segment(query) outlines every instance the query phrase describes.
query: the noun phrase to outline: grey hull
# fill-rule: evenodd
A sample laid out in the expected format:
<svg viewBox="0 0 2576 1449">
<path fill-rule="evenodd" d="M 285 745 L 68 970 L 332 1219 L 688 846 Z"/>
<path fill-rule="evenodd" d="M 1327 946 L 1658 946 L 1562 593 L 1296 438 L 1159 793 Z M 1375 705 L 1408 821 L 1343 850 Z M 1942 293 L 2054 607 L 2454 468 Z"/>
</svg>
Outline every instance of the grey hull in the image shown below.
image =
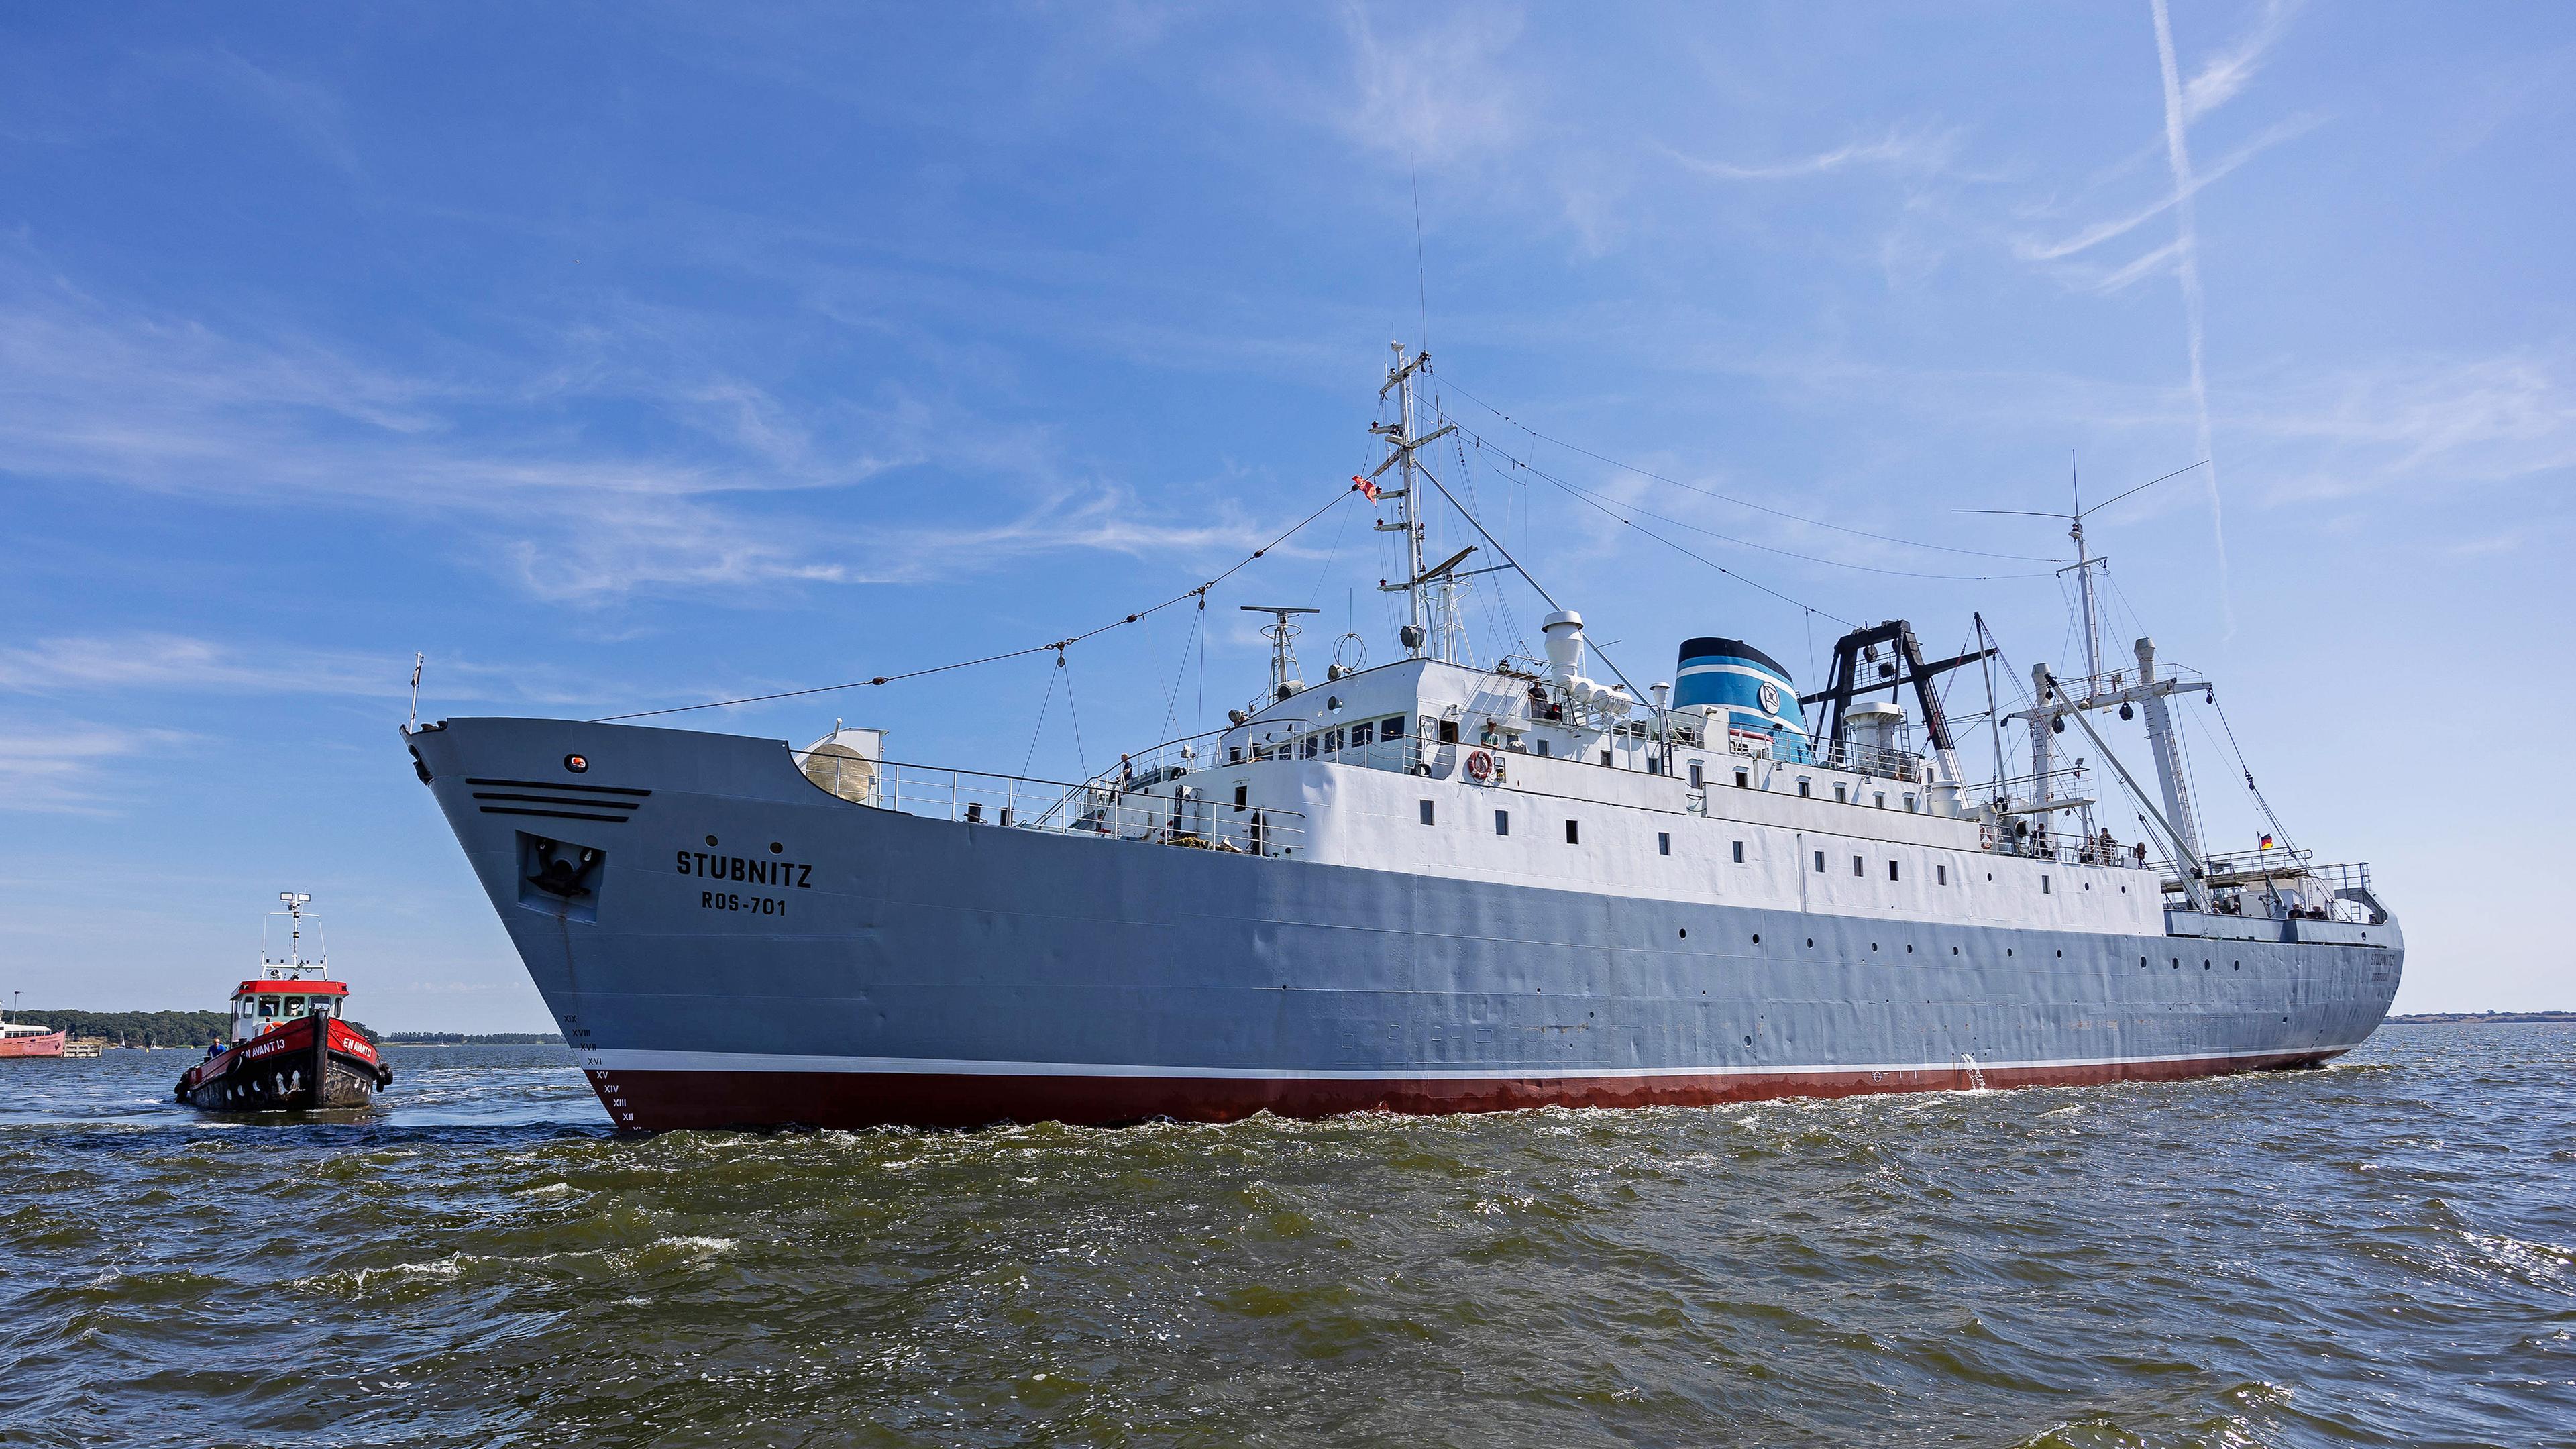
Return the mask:
<svg viewBox="0 0 2576 1449">
<path fill-rule="evenodd" d="M 2401 974 L 2402 940 L 2393 921 L 2366 934 L 2328 923 L 2224 921 L 2233 938 L 2010 929 L 1622 897 L 1210 851 L 932 819 L 856 806 L 807 784 L 778 740 L 557 721 L 467 718 L 413 734 L 412 749 L 533 978 L 619 1126 L 974 1125 L 999 1119 L 1105 1121 L 1362 1110 L 1455 1111 L 1561 1103 L 1615 1105 L 2160 1078 L 2319 1063 L 2363 1041 L 2384 1016 Z M 577 881 L 532 879 L 530 851 L 594 851 Z"/>
</svg>

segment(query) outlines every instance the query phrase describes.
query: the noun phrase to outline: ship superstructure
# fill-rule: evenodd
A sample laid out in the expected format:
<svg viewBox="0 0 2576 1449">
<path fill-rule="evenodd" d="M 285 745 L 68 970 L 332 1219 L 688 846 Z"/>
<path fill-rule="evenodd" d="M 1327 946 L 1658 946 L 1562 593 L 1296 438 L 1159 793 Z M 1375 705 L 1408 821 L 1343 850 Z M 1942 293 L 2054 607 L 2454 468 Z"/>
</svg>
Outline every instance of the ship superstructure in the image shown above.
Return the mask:
<svg viewBox="0 0 2576 1449">
<path fill-rule="evenodd" d="M 1537 655 L 1475 663 L 1463 649 L 1458 593 L 1473 572 L 1520 565 L 1462 508 L 1476 541 L 1428 567 L 1422 498 L 1442 486 L 1419 455 L 1451 428 L 1418 423 L 1415 386 L 1429 359 L 1398 351 L 1384 464 L 1356 482 L 1403 544 L 1401 659 L 1306 680 L 1293 643 L 1303 609 L 1260 607 L 1273 648 L 1265 689 L 1218 730 L 1129 754 L 1100 777 L 1056 783 L 901 762 L 878 731 L 838 729 L 812 746 L 622 724 L 459 718 L 409 733 L 410 750 L 614 1121 L 628 1127 L 981 1123 L 1654 1103 L 2175 1077 L 2322 1062 L 2362 1041 L 2383 1017 L 2400 975 L 2403 939 L 2360 866 L 2321 867 L 2286 844 L 2213 857 L 2201 841 L 2170 705 L 2214 686 L 2157 658 L 2149 640 L 2106 670 L 2092 604 L 2099 559 L 2078 553 L 2086 651 L 2081 679 L 2037 667 L 2019 709 L 1994 695 L 1995 648 L 1930 660 L 1902 620 L 1846 633 L 1824 689 L 1800 697 L 1790 671 L 1750 641 L 1712 636 L 1679 642 L 1672 682 L 1639 686 L 1588 641 L 1582 616 L 1549 600 Z M 1970 782 L 1938 682 L 1982 676 L 1994 777 Z M 2130 772 L 2101 729 L 2143 713 L 2153 786 Z M 2138 807 L 2127 839 L 2097 793 L 2105 780 Z"/>
</svg>

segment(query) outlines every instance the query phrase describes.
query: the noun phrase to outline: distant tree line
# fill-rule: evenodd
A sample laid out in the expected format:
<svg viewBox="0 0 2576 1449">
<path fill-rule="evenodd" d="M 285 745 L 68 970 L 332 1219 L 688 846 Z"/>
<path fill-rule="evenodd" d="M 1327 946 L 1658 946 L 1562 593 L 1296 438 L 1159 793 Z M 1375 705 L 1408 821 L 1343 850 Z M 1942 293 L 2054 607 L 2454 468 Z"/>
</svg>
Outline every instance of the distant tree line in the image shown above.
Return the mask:
<svg viewBox="0 0 2576 1449">
<path fill-rule="evenodd" d="M 2457 1013 L 2424 1013 L 2392 1015 L 2385 1019 L 2393 1023 L 2420 1024 L 2467 1023 L 2473 1024 L 2510 1023 L 2559 1023 L 2576 1022 L 2576 1011 L 2545 1010 L 2520 1012 L 2500 1011 Z"/>
<path fill-rule="evenodd" d="M 217 1011 L 140 1011 L 114 1012 L 29 1010 L 10 1012 L 10 1021 L 65 1030 L 75 1037 L 94 1038 L 131 1047 L 182 1047 L 199 1049 L 229 1040 L 232 1020 L 228 1013 Z M 359 1022 L 347 1023 L 373 1041 L 378 1035 Z"/>
<path fill-rule="evenodd" d="M 523 1033 L 517 1032 L 476 1034 L 414 1031 L 388 1033 L 381 1039 L 388 1044 L 409 1045 L 557 1045 L 563 1044 L 563 1038 L 557 1033 Z"/>
</svg>

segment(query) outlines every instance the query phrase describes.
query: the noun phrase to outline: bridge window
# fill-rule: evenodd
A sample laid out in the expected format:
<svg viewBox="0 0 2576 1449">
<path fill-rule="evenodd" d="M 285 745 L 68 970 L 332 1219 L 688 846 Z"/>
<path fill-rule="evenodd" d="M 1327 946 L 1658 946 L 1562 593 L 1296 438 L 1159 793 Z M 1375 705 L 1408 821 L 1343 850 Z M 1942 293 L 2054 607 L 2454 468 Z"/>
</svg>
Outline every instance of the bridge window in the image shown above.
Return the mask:
<svg viewBox="0 0 2576 1449">
<path fill-rule="evenodd" d="M 1732 841 L 1732 854 L 1733 862 L 1740 864 L 1745 862 L 1745 843 L 1741 840 Z"/>
<path fill-rule="evenodd" d="M 1248 784 L 1239 783 L 1234 786 L 1233 797 L 1233 808 L 1239 812 L 1245 809 L 1248 803 Z"/>
<path fill-rule="evenodd" d="M 1494 813 L 1494 831 L 1499 836 L 1509 836 L 1509 816 L 1507 810 L 1498 809 Z"/>
<path fill-rule="evenodd" d="M 1734 783 L 1737 788 L 1749 788 L 1749 770 L 1739 768 L 1734 771 Z"/>
<path fill-rule="evenodd" d="M 1703 770 L 1703 761 L 1690 761 L 1688 767 L 1688 778 L 1690 787 L 1696 789 L 1704 787 Z"/>
<path fill-rule="evenodd" d="M 1375 725 L 1373 721 L 1362 721 L 1349 727 L 1349 742 L 1352 747 L 1364 747 L 1372 743 Z"/>
<path fill-rule="evenodd" d="M 1604 766 L 1609 766 L 1613 764 L 1613 755 L 1610 749 L 1606 748 L 1600 751 L 1599 763 Z"/>
<path fill-rule="evenodd" d="M 1381 741 L 1392 742 L 1405 735 L 1406 716 L 1388 717 L 1379 724 L 1378 733 Z"/>
<path fill-rule="evenodd" d="M 2052 893 L 2052 887 L 2051 878 L 2043 873 L 2041 880 L 2044 895 Z"/>
<path fill-rule="evenodd" d="M 1577 821 L 1568 819 L 1565 823 L 1565 838 L 1567 845 L 1579 844 L 1579 827 Z"/>
<path fill-rule="evenodd" d="M 1899 880 L 1899 862 L 1892 859 L 1888 863 L 1888 877 L 1892 883 Z"/>
<path fill-rule="evenodd" d="M 1856 877 L 1865 876 L 1865 861 L 1862 856 L 1856 855 L 1852 857 L 1853 872 Z"/>
<path fill-rule="evenodd" d="M 1813 851 L 1813 866 L 1816 873 L 1822 873 L 1826 870 L 1825 861 L 1825 854 L 1822 850 Z"/>
<path fill-rule="evenodd" d="M 1669 832 L 1658 832 L 1658 855 L 1670 856 L 1671 852 L 1671 841 Z"/>
<path fill-rule="evenodd" d="M 1801 777 L 1797 783 L 1797 794 L 1803 798 L 1812 796 L 1811 781 L 1807 778 Z"/>
<path fill-rule="evenodd" d="M 1947 871 L 1946 864 L 1936 865 L 1936 884 L 1947 885 Z"/>
<path fill-rule="evenodd" d="M 1903 796 L 1904 808 L 1910 813 L 1918 813 L 1917 797 L 1914 793 L 1908 792 Z"/>
<path fill-rule="evenodd" d="M 1431 827 L 1435 822 L 1435 805 L 1433 800 L 1423 798 L 1419 803 L 1419 816 L 1420 824 Z"/>
<path fill-rule="evenodd" d="M 1454 720 L 1442 720 L 1437 722 L 1436 737 L 1438 742 L 1444 744 L 1456 744 L 1460 742 L 1459 723 Z"/>
<path fill-rule="evenodd" d="M 1834 797 L 1837 803 L 1849 803 L 1848 794 L 1848 788 L 1845 783 L 1837 782 L 1834 787 Z"/>
<path fill-rule="evenodd" d="M 1882 809 L 1886 808 L 1886 796 L 1884 791 L 1875 791 L 1873 801 L 1874 808 Z"/>
<path fill-rule="evenodd" d="M 1534 739 L 1533 744 L 1535 754 L 1541 757 L 1551 757 L 1551 742 L 1542 736 Z"/>
</svg>

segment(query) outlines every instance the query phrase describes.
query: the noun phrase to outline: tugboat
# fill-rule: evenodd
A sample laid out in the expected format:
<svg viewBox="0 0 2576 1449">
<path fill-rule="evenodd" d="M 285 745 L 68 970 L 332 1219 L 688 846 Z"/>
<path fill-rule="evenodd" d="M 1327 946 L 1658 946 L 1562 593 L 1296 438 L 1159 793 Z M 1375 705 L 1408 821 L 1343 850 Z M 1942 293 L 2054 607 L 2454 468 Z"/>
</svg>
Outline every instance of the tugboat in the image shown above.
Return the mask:
<svg viewBox="0 0 2576 1449">
<path fill-rule="evenodd" d="M 182 1075 L 174 1091 L 179 1101 L 209 1111 L 260 1112 L 363 1107 L 394 1078 L 369 1039 L 341 1019 L 348 986 L 330 979 L 317 929 L 314 958 L 303 957 L 309 894 L 286 891 L 279 896 L 287 909 L 267 919 L 286 918 L 289 939 L 282 956 L 264 947 L 261 976 L 241 983 L 231 998 L 231 1038 Z"/>
</svg>

